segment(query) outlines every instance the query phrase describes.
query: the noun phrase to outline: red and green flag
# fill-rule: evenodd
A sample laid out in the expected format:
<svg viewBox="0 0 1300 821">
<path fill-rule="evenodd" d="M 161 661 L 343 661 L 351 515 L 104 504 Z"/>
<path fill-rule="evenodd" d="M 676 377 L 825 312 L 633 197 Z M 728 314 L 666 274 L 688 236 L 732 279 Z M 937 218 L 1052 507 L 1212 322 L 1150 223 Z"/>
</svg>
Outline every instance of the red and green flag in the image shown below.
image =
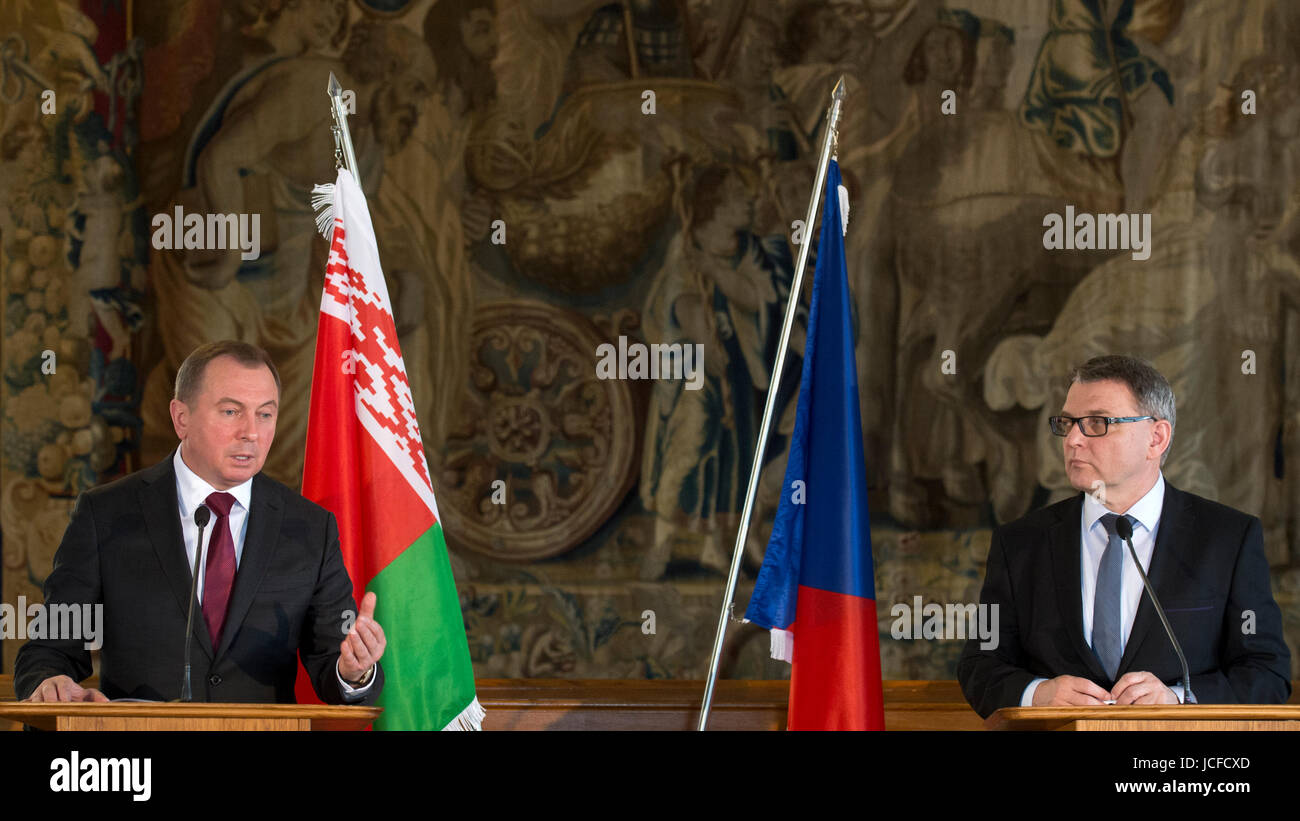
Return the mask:
<svg viewBox="0 0 1300 821">
<path fill-rule="evenodd" d="M 351 173 L 340 168 L 333 191 L 331 244 L 320 310 L 304 468 L 303 495 L 333 512 L 338 522 L 341 550 L 359 603 L 366 592 L 377 593 L 376 619 L 384 628 L 387 644 L 382 661 L 386 682 L 377 704 L 385 709 L 375 729 L 479 729 L 484 713 L 478 702 L 463 621 L 410 388 L 366 200 Z"/>
</svg>

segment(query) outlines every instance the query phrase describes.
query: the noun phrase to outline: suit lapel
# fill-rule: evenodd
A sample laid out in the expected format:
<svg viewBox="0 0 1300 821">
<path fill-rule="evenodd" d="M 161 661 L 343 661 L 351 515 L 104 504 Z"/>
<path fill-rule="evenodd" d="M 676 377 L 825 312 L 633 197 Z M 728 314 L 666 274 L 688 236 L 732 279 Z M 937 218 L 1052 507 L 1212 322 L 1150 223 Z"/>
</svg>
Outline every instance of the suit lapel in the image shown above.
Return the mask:
<svg viewBox="0 0 1300 821">
<path fill-rule="evenodd" d="M 139 492 L 141 512 L 157 558 L 176 598 L 182 620 L 188 617 L 192 577 L 192 569 L 188 564 L 181 527 L 176 489 L 176 477 L 172 460 L 174 453 L 165 460 L 141 472 L 144 483 Z M 192 631 L 195 642 L 211 659 L 214 653 L 201 611 L 196 605 Z"/>
<path fill-rule="evenodd" d="M 228 650 L 248 611 L 278 545 L 283 512 L 281 501 L 273 485 L 260 473 L 254 476 L 246 535 L 216 657 L 220 658 Z"/>
<path fill-rule="evenodd" d="M 1193 517 L 1187 509 L 1185 494 L 1175 488 L 1166 481 L 1165 492 L 1156 540 L 1148 570 L 1148 578 L 1158 597 L 1166 596 L 1166 580 L 1174 563 L 1173 557 L 1191 537 Z M 1163 635 L 1164 629 L 1144 587 L 1131 631 L 1118 670 L 1118 677 L 1128 671 L 1143 643 L 1153 631 Z M 1125 545 L 1126 561 L 1131 561 Z"/>
<path fill-rule="evenodd" d="M 1077 653 L 1087 664 L 1096 681 L 1104 681 L 1108 678 L 1093 650 L 1084 640 L 1082 617 L 1081 566 L 1081 537 L 1082 493 L 1068 505 L 1063 506 L 1059 519 L 1051 528 L 1049 539 L 1056 598 L 1061 611 L 1061 616 Z"/>
</svg>

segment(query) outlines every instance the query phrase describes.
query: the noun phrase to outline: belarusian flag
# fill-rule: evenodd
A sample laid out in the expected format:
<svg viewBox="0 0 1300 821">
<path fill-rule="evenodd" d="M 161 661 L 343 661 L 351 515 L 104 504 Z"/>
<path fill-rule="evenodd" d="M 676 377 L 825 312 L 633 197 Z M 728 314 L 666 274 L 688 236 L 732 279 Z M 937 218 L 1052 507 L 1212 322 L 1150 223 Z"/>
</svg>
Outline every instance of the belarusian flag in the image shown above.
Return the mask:
<svg viewBox="0 0 1300 821">
<path fill-rule="evenodd" d="M 304 469 L 303 495 L 335 513 L 343 553 L 358 604 L 367 590 L 377 593 L 376 620 L 384 629 L 387 645 L 382 660 L 386 681 L 378 703 L 384 710 L 376 729 L 479 729 L 484 713 L 478 702 L 461 611 L 379 255 L 365 196 L 347 169 L 340 169 L 333 190 L 333 229 L 320 311 Z"/>
</svg>

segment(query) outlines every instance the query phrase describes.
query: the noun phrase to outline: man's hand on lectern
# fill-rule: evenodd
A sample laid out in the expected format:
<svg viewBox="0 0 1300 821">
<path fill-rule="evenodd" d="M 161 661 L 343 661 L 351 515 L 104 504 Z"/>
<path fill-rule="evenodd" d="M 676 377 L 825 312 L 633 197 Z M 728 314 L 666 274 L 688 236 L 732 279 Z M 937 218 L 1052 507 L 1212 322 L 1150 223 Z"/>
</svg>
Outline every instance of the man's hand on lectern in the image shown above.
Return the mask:
<svg viewBox="0 0 1300 821">
<path fill-rule="evenodd" d="M 377 597 L 375 593 L 369 592 L 363 598 L 358 616 L 351 630 L 340 646 L 339 674 L 349 683 L 359 681 L 381 657 L 386 646 L 386 640 L 381 626 L 374 619 L 374 613 Z"/>
<path fill-rule="evenodd" d="M 25 701 L 33 703 L 76 702 L 109 702 L 108 698 L 99 690 L 91 688 L 84 688 L 68 676 L 64 675 L 58 675 L 43 680 Z"/>
<path fill-rule="evenodd" d="M 1032 706 L 1101 706 L 1112 696 L 1104 689 L 1086 678 L 1062 675 L 1039 684 L 1034 693 Z"/>
<path fill-rule="evenodd" d="M 1179 704 L 1177 695 L 1150 672 L 1130 672 L 1121 677 L 1116 683 L 1110 696 L 1118 704 Z"/>
</svg>

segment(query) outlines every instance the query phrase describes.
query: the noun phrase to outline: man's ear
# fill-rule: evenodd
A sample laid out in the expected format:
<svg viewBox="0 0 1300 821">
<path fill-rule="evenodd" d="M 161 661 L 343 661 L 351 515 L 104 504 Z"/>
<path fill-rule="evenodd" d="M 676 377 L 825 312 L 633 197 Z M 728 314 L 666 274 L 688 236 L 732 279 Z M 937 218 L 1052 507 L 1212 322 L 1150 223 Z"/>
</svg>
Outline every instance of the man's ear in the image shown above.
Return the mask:
<svg viewBox="0 0 1300 821">
<path fill-rule="evenodd" d="M 1168 450 L 1170 440 L 1172 436 L 1172 427 L 1167 420 L 1157 420 L 1153 426 L 1153 435 L 1152 447 L 1158 448 L 1160 456 Z"/>
<path fill-rule="evenodd" d="M 169 410 L 175 432 L 178 439 L 183 441 L 186 437 L 189 411 L 187 406 L 181 401 L 177 399 L 171 399 L 169 406 Z"/>
</svg>

